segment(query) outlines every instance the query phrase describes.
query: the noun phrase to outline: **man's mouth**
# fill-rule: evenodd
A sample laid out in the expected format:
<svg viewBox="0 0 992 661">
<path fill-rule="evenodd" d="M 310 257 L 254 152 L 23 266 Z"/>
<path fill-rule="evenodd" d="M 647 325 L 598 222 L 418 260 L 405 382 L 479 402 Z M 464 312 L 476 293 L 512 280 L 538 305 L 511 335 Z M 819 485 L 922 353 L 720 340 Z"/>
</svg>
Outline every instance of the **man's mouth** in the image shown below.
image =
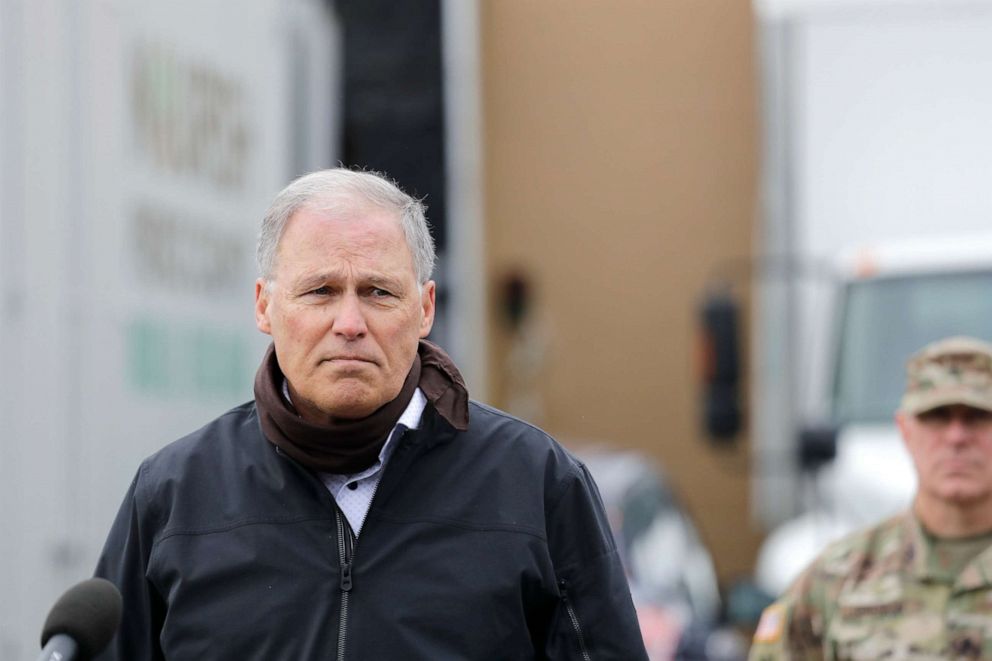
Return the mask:
<svg viewBox="0 0 992 661">
<path fill-rule="evenodd" d="M 950 473 L 966 473 L 974 471 L 980 465 L 978 461 L 972 459 L 959 457 L 944 460 L 943 465 L 944 470 Z"/>
<path fill-rule="evenodd" d="M 336 363 L 341 364 L 358 363 L 375 364 L 375 361 L 369 358 L 363 356 L 347 355 L 343 355 L 339 356 L 334 356 L 326 359 L 322 362 Z"/>
</svg>

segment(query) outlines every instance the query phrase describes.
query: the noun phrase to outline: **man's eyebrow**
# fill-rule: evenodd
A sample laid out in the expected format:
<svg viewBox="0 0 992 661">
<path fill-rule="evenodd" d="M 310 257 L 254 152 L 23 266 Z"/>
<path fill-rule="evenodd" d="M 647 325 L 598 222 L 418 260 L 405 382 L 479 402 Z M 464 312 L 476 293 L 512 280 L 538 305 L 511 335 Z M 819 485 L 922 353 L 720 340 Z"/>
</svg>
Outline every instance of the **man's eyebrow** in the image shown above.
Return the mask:
<svg viewBox="0 0 992 661">
<path fill-rule="evenodd" d="M 320 272 L 301 276 L 292 283 L 294 290 L 307 290 L 321 285 L 335 278 L 336 274 L 332 272 Z"/>
<path fill-rule="evenodd" d="M 403 282 L 399 279 L 381 275 L 371 275 L 366 279 L 369 284 L 373 286 L 382 288 L 393 292 L 397 292 L 403 289 Z"/>
<path fill-rule="evenodd" d="M 325 271 L 301 276 L 293 282 L 292 289 L 296 291 L 307 291 L 327 283 L 332 282 L 341 276 L 339 272 Z M 397 292 L 403 289 L 403 284 L 401 279 L 381 274 L 370 274 L 359 278 L 360 282 L 370 286 L 379 287 L 390 291 Z"/>
</svg>

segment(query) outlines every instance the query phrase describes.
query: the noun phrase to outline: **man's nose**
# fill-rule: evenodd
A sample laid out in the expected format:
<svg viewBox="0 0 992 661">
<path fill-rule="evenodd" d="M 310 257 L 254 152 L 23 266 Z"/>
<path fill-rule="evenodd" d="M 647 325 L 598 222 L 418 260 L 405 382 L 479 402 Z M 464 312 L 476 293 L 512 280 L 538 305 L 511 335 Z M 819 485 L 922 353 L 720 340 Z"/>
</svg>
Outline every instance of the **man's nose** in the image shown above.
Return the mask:
<svg viewBox="0 0 992 661">
<path fill-rule="evenodd" d="M 342 297 L 336 309 L 332 329 L 335 333 L 347 339 L 355 339 L 363 336 L 367 331 L 366 322 L 358 295 L 351 293 Z"/>
<path fill-rule="evenodd" d="M 946 431 L 946 437 L 949 442 L 959 443 L 968 441 L 971 437 L 973 430 L 973 425 L 971 421 L 959 416 L 952 416 L 948 423 Z"/>
</svg>

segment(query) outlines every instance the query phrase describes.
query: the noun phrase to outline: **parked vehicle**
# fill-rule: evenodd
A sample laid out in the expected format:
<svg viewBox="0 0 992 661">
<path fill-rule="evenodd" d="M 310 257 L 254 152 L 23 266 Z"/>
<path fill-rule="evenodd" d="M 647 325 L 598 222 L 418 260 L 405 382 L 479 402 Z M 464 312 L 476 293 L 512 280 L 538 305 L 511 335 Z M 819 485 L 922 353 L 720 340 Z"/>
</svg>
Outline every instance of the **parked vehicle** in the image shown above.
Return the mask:
<svg viewBox="0 0 992 661">
<path fill-rule="evenodd" d="M 580 458 L 588 467 L 599 487 L 627 573 L 646 646 L 652 661 L 666 661 L 670 659 L 702 659 L 734 661 L 746 655 L 746 643 L 735 630 L 721 625 L 723 610 L 716 574 L 711 558 L 686 510 L 681 506 L 664 475 L 647 457 L 637 453 L 597 449 L 580 452 Z"/>
</svg>

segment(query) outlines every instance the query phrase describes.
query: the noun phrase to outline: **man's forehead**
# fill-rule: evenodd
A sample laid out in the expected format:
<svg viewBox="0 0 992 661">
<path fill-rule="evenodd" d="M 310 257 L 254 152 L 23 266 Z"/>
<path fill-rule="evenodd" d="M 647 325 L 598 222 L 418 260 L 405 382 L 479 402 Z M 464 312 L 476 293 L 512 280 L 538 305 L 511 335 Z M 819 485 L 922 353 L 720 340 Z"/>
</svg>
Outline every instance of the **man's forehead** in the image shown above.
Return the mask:
<svg viewBox="0 0 992 661">
<path fill-rule="evenodd" d="M 302 244 L 303 246 L 347 249 L 353 247 L 382 245 L 386 243 L 407 245 L 401 221 L 398 215 L 392 211 L 376 207 L 343 210 L 306 207 L 298 210 L 289 218 L 277 246 L 277 254 L 282 253 L 290 243 L 295 250 Z"/>
<path fill-rule="evenodd" d="M 347 277 L 367 281 L 391 279 L 398 282 L 408 276 L 417 279 L 413 256 L 400 219 L 394 211 L 369 205 L 344 208 L 318 204 L 301 207 L 290 217 L 276 248 L 271 280 L 281 280 L 285 286 L 295 286 L 299 283 L 332 278 L 341 279 Z"/>
<path fill-rule="evenodd" d="M 277 245 L 277 252 L 282 250 L 287 244 L 309 243 L 313 241 L 330 241 L 332 246 L 336 241 L 345 247 L 351 244 L 370 240 L 382 241 L 384 236 L 406 243 L 402 220 L 400 216 L 392 210 L 372 206 L 346 209 L 305 206 L 297 210 L 288 218 Z"/>
</svg>

